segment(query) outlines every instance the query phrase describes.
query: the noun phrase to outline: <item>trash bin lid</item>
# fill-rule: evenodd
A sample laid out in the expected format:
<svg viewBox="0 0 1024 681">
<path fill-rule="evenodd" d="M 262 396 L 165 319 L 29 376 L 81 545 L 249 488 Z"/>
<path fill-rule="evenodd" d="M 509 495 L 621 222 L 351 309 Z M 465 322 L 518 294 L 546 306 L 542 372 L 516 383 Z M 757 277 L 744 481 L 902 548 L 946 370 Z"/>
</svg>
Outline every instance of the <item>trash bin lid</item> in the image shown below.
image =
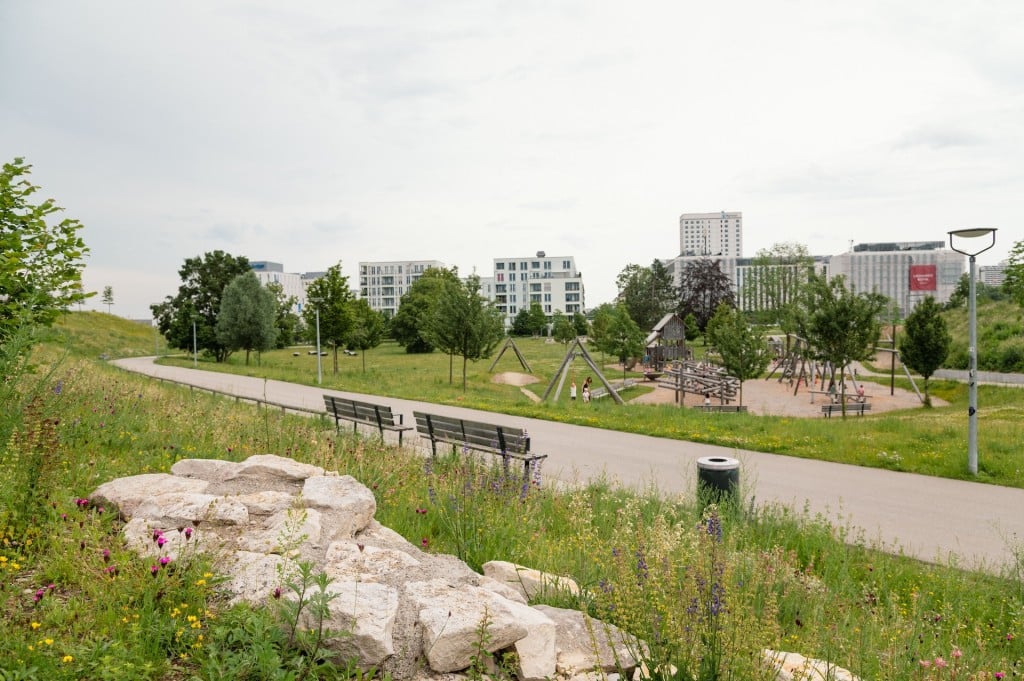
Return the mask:
<svg viewBox="0 0 1024 681">
<path fill-rule="evenodd" d="M 702 457 L 697 460 L 698 467 L 707 470 L 731 470 L 739 468 L 740 464 L 739 460 L 734 458 L 728 457 L 712 456 L 710 457 Z"/>
</svg>

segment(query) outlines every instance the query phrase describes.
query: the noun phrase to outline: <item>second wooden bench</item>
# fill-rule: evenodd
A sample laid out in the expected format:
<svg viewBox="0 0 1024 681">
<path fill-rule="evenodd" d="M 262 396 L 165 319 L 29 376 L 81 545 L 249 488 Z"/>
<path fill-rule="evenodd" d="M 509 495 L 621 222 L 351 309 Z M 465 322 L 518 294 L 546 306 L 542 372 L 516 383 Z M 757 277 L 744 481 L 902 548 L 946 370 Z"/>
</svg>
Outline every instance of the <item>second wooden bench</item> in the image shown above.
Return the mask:
<svg viewBox="0 0 1024 681">
<path fill-rule="evenodd" d="M 509 459 L 515 459 L 523 462 L 525 479 L 529 479 L 534 465 L 541 460 L 547 458 L 547 454 L 537 454 L 530 451 L 530 439 L 525 429 L 466 420 L 455 417 L 413 411 L 417 432 L 424 438 L 430 440 L 432 456 L 436 457 L 438 444 L 451 445 L 454 452 L 460 447 L 470 450 L 501 456 L 507 469 Z"/>
</svg>

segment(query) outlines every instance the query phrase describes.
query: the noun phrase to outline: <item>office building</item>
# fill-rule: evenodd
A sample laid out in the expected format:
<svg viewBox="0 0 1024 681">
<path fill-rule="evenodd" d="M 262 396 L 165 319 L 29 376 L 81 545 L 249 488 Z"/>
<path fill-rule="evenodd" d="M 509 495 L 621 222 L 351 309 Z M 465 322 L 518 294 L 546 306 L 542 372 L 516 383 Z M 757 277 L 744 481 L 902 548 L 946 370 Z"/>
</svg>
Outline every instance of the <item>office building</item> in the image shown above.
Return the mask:
<svg viewBox="0 0 1024 681">
<path fill-rule="evenodd" d="M 305 285 L 303 281 L 303 275 L 296 273 L 286 273 L 283 269 L 283 264 L 269 261 L 250 261 L 250 267 L 264 287 L 269 283 L 281 284 L 285 298 L 294 297 L 296 301 L 294 308 L 295 313 L 300 312 L 305 301 Z"/>
<path fill-rule="evenodd" d="M 858 292 L 868 293 L 876 292 L 886 296 L 895 302 L 904 318 L 924 297 L 933 296 L 938 303 L 946 303 L 955 289 L 960 278 L 966 270 L 966 256 L 947 248 L 944 241 L 923 242 L 891 242 L 858 244 L 846 253 L 832 256 L 829 260 L 829 277 L 844 276 L 848 285 Z"/>
</svg>

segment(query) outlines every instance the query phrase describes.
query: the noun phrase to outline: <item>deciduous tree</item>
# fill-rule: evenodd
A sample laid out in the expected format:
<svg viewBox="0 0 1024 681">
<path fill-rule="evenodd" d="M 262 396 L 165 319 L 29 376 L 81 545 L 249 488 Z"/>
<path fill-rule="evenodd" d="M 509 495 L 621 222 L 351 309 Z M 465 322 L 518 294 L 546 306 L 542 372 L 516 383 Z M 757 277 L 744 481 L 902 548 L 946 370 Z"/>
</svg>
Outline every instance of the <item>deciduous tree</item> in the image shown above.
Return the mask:
<svg viewBox="0 0 1024 681">
<path fill-rule="evenodd" d="M 448 353 L 462 357 L 462 389 L 466 390 L 467 362 L 489 357 L 505 334 L 502 314 L 480 294 L 480 281 L 478 276 L 472 275 L 464 282 L 443 286 L 426 328 L 431 343 Z M 450 383 L 452 378 L 450 368 Z"/>
<path fill-rule="evenodd" d="M 930 406 L 929 383 L 930 376 L 941 366 L 948 356 L 952 342 L 952 337 L 948 330 L 945 319 L 940 314 L 941 308 L 932 296 L 928 296 L 917 305 L 905 321 L 905 332 L 899 344 L 900 357 L 907 366 L 923 376 L 924 380 L 925 404 Z"/>
<path fill-rule="evenodd" d="M 680 303 L 677 312 L 682 317 L 692 314 L 696 320 L 702 334 L 706 329 L 707 324 L 720 305 L 725 304 L 735 307 L 735 297 L 729 278 L 721 269 L 719 261 L 704 258 L 686 262 L 681 272 L 680 295 Z"/>
<path fill-rule="evenodd" d="M 723 365 L 728 373 L 740 381 L 739 404 L 743 404 L 742 391 L 744 381 L 759 376 L 767 367 L 771 357 L 764 329 L 750 325 L 739 311 L 728 305 L 721 305 L 708 324 L 707 331 L 708 339 L 721 356 Z"/>
<path fill-rule="evenodd" d="M 182 282 L 175 297 L 168 296 L 163 303 L 151 306 L 159 331 L 167 340 L 169 347 L 189 351 L 193 350 L 193 322 L 195 326 L 195 338 L 198 349 L 213 357 L 216 362 L 224 362 L 230 355 L 232 351 L 217 338 L 216 326 L 224 290 L 236 276 L 251 271 L 249 260 L 243 256 L 233 256 L 217 249 L 195 258 L 188 258 L 178 272 Z"/>
<path fill-rule="evenodd" d="M 301 324 L 300 318 L 295 311 L 297 300 L 295 296 L 286 296 L 283 285 L 279 282 L 269 282 L 264 286 L 273 296 L 275 303 L 275 324 L 277 331 L 276 347 L 280 349 L 290 346 L 296 342 Z"/>
<path fill-rule="evenodd" d="M 341 274 L 341 262 L 329 267 L 325 274 L 312 282 L 306 290 L 306 298 L 309 304 L 303 309 L 303 317 L 307 327 L 315 333 L 318 310 L 320 335 L 321 341 L 333 348 L 333 373 L 338 374 L 338 349 L 347 345 L 354 325 L 351 303 L 354 299 L 354 295 L 349 286 L 348 277 Z"/>
<path fill-rule="evenodd" d="M 78 233 L 82 226 L 78 220 L 66 219 L 54 222 L 55 215 L 63 210 L 50 198 L 35 204 L 33 196 L 39 189 L 28 181 L 32 166 L 26 164 L 22 158 L 16 158 L 10 163 L 5 163 L 0 171 L 0 345 L 23 326 L 50 325 L 61 312 L 90 296 L 81 289 L 81 274 L 88 249 Z"/>
<path fill-rule="evenodd" d="M 811 274 L 801 297 L 800 314 L 796 316 L 799 335 L 806 339 L 815 358 L 830 363 L 840 377 L 851 362 L 865 360 L 873 355 L 880 335 L 879 314 L 887 307 L 888 299 L 877 294 L 857 293 L 846 287 L 844 277 L 827 278 L 823 275 Z"/>
<path fill-rule="evenodd" d="M 111 311 L 111 307 L 114 303 L 114 298 L 113 289 L 110 285 L 104 287 L 102 294 L 101 302 L 108 306 L 108 315 Z"/>
<path fill-rule="evenodd" d="M 660 260 L 655 259 L 649 267 L 632 264 L 626 266 L 617 277 L 618 298 L 626 307 L 631 317 L 641 329 L 650 330 L 666 315 L 675 309 L 679 301 L 679 294 L 674 284 L 671 274 Z"/>
<path fill-rule="evenodd" d="M 362 371 L 366 370 L 365 362 L 366 350 L 376 347 L 383 341 L 386 325 L 386 321 L 383 315 L 377 311 L 373 310 L 365 299 L 353 300 L 351 306 L 354 323 L 350 337 L 349 345 L 351 349 L 361 351 Z"/>
<path fill-rule="evenodd" d="M 407 353 L 430 353 L 436 348 L 423 333 L 432 314 L 432 308 L 446 285 L 452 283 L 459 284 L 457 269 L 432 268 L 427 269 L 410 287 L 402 297 L 399 308 L 391 322 L 391 332 L 396 341 L 405 348 Z"/>
<path fill-rule="evenodd" d="M 250 354 L 253 350 L 259 353 L 274 347 L 277 334 L 276 321 L 277 306 L 272 292 L 263 287 L 254 273 L 250 271 L 235 277 L 224 290 L 217 322 L 216 331 L 219 342 L 232 351 L 244 349 L 246 354 L 246 365 L 249 365 Z"/>
</svg>

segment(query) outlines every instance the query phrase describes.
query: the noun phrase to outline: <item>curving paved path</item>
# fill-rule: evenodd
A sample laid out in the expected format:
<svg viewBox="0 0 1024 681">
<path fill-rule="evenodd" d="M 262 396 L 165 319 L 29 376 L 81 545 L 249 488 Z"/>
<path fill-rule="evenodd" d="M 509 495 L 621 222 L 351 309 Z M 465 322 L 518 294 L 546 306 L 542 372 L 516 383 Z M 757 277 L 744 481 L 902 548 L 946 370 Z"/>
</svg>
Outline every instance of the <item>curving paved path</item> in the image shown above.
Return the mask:
<svg viewBox="0 0 1024 681">
<path fill-rule="evenodd" d="M 705 456 L 727 456 L 741 460 L 741 484 L 745 489 L 745 497 L 759 504 L 777 502 L 848 524 L 869 543 L 877 542 L 892 553 L 901 552 L 920 559 L 941 562 L 953 557 L 963 566 L 996 572 L 1014 561 L 1014 547 L 1024 557 L 1024 490 L 754 452 L 585 427 L 393 398 L 382 398 L 264 379 L 154 364 L 155 357 L 119 359 L 111 363 L 130 371 L 241 396 L 321 411 L 323 392 L 389 404 L 411 424 L 413 409 L 528 428 L 536 451 L 550 454 L 543 467 L 544 477 L 570 484 L 602 475 L 630 486 L 654 486 L 665 493 L 692 492 L 697 475 L 696 460 Z M 406 442 L 418 440 L 412 433 Z"/>
</svg>

